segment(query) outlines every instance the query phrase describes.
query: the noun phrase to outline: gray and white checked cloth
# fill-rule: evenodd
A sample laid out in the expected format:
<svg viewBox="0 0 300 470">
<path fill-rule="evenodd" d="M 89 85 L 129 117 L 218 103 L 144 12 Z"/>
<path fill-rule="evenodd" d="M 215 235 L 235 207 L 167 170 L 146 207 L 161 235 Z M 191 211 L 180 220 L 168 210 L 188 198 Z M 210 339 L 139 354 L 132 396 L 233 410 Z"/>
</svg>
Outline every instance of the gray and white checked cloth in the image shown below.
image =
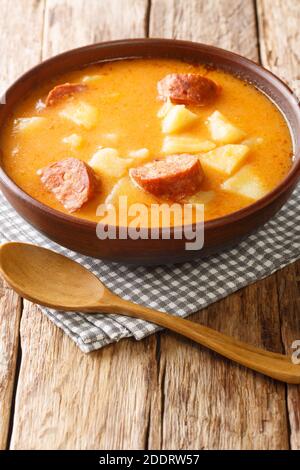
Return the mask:
<svg viewBox="0 0 300 470">
<path fill-rule="evenodd" d="M 9 205 L 0 192 L 0 241 L 20 241 L 34 243 L 54 250 L 72 258 L 86 267 L 99 277 L 108 288 L 125 299 L 176 315 L 183 317 L 199 310 L 241 288 L 267 276 L 279 269 L 300 258 L 300 184 L 290 199 L 277 215 L 255 234 L 253 234 L 234 248 L 206 259 L 184 264 L 164 267 L 130 267 L 114 263 L 109 263 L 81 255 L 64 248 L 46 238 L 24 221 Z M 86 314 L 54 311 L 47 308 L 42 308 L 43 312 L 59 327 L 72 338 L 83 352 L 87 353 L 124 338 L 133 336 L 137 341 L 157 331 L 158 327 L 147 322 L 118 315 Z"/>
</svg>

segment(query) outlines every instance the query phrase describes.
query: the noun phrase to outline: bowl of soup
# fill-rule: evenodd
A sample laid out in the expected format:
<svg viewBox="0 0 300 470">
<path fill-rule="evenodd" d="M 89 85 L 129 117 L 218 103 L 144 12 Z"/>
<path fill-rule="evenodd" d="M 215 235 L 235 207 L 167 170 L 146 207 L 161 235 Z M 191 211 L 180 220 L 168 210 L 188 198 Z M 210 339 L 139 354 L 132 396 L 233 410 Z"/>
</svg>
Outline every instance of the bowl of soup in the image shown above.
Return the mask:
<svg viewBox="0 0 300 470">
<path fill-rule="evenodd" d="M 17 80 L 7 91 L 4 104 L 0 105 L 0 187 L 8 201 L 23 218 L 51 239 L 64 246 L 89 256 L 118 262 L 141 265 L 175 263 L 206 256 L 234 245 L 269 220 L 286 202 L 300 177 L 300 113 L 297 101 L 289 88 L 271 73 L 253 62 L 236 54 L 212 46 L 184 41 L 160 39 L 137 39 L 101 43 L 66 52 L 41 63 Z"/>
</svg>

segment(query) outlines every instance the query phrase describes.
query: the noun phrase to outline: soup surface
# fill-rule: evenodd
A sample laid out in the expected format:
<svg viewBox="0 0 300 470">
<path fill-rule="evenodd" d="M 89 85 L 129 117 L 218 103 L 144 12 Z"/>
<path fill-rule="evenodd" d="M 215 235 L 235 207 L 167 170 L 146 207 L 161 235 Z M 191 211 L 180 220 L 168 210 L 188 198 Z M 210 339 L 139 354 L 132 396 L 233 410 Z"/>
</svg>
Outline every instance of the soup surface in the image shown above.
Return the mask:
<svg viewBox="0 0 300 470">
<path fill-rule="evenodd" d="M 183 154 L 196 156 L 202 168 L 201 184 L 189 194 L 185 194 L 176 200 L 180 205 L 186 202 L 204 204 L 206 220 L 213 219 L 236 211 L 252 203 L 274 188 L 286 175 L 292 165 L 292 144 L 289 130 L 283 116 L 271 101 L 251 85 L 223 71 L 169 59 L 139 59 L 115 61 L 88 67 L 81 70 L 67 73 L 37 87 L 16 107 L 13 114 L 2 129 L 0 143 L 5 171 L 23 190 L 46 205 L 63 212 L 73 212 L 73 216 L 98 222 L 97 207 L 102 203 L 111 203 L 118 207 L 121 196 L 126 196 L 128 204 L 142 203 L 149 207 L 152 203 L 175 202 L 164 194 L 158 194 L 138 184 L 139 173 L 135 170 L 155 160 L 166 160 L 171 155 Z M 53 163 L 70 158 L 80 160 L 88 164 L 96 176 L 96 188 L 91 197 L 87 196 L 80 208 L 65 207 L 54 192 L 43 181 L 40 170 Z M 192 103 L 174 103 L 171 98 L 159 99 L 157 84 L 169 74 L 201 74 L 217 83 L 221 91 L 214 99 L 200 106 Z M 54 86 L 65 83 L 84 84 L 77 90 L 51 100 L 47 95 Z"/>
</svg>

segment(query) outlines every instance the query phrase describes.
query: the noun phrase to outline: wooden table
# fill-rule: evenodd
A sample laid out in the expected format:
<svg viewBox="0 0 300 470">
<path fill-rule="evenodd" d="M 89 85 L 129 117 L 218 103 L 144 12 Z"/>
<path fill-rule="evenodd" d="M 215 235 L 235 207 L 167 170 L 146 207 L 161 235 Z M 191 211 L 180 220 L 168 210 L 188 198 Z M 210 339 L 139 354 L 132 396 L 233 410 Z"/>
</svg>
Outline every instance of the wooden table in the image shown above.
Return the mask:
<svg viewBox="0 0 300 470">
<path fill-rule="evenodd" d="M 84 354 L 32 304 L 22 299 L 0 281 L 0 402 L 1 412 L 0 447 L 14 449 L 271 449 L 300 449 L 300 386 L 286 386 L 240 367 L 171 333 L 156 334 L 140 342 L 125 340 L 88 355 Z M 3 87 L 28 68 L 48 57 L 67 49 L 95 42 L 119 38 L 148 36 L 182 38 L 214 44 L 240 53 L 263 64 L 286 80 L 300 79 L 300 0 L 83 0 L 0 0 L 1 15 L 0 20 L 1 81 Z M 296 263 L 264 280 L 246 288 L 194 315 L 192 319 L 259 346 L 290 354 L 292 341 L 300 338 L 299 290 L 300 263 Z"/>
</svg>

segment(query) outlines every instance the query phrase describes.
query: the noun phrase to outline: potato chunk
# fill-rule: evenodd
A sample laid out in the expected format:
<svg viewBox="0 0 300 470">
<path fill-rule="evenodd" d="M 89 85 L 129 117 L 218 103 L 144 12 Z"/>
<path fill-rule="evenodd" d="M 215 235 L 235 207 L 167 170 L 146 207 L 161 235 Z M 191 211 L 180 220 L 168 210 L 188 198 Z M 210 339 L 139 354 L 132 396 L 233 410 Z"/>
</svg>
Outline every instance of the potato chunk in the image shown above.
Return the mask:
<svg viewBox="0 0 300 470">
<path fill-rule="evenodd" d="M 212 139 L 217 142 L 226 144 L 227 143 L 234 143 L 239 141 L 245 137 L 245 132 L 238 128 L 234 125 L 228 121 L 226 117 L 218 111 L 215 111 L 207 120 L 207 124 L 211 134 Z"/>
<path fill-rule="evenodd" d="M 39 128 L 42 124 L 46 123 L 46 118 L 42 117 L 30 117 L 28 118 L 20 118 L 15 120 L 14 123 L 14 132 L 21 132 L 34 131 L 34 130 Z"/>
<path fill-rule="evenodd" d="M 173 106 L 170 100 L 168 99 L 160 108 L 157 113 L 157 117 L 160 119 L 163 119 L 168 113 L 172 107 Z"/>
<path fill-rule="evenodd" d="M 134 150 L 129 152 L 128 156 L 131 158 L 136 159 L 136 160 L 141 161 L 149 157 L 149 153 L 150 155 L 149 149 L 145 148 L 141 148 L 141 149 Z"/>
<path fill-rule="evenodd" d="M 178 132 L 185 128 L 189 126 L 198 119 L 198 115 L 190 111 L 183 105 L 172 105 L 164 118 L 162 122 L 162 132 L 166 134 Z"/>
<path fill-rule="evenodd" d="M 89 165 L 93 168 L 95 172 L 101 174 L 105 174 L 109 176 L 119 178 L 123 176 L 127 171 L 132 162 L 132 159 L 120 158 L 116 149 L 110 148 L 101 148 L 95 153 L 89 163 Z"/>
<path fill-rule="evenodd" d="M 118 207 L 119 205 L 119 199 L 122 195 L 127 197 L 128 207 L 132 204 L 135 204 L 137 201 L 142 204 L 149 206 L 153 203 L 153 196 L 150 194 L 145 192 L 133 184 L 131 180 L 128 176 L 124 176 L 114 185 L 111 191 L 106 198 L 105 204 L 112 204 Z"/>
<path fill-rule="evenodd" d="M 212 150 L 217 146 L 213 142 L 206 140 L 202 140 L 198 138 L 189 136 L 168 136 L 164 138 L 162 149 L 163 154 L 189 153 L 193 153 L 206 152 Z"/>
<path fill-rule="evenodd" d="M 225 174 L 230 175 L 236 171 L 244 162 L 249 151 L 249 147 L 245 145 L 231 144 L 227 144 L 227 145 L 220 147 L 199 156 L 200 161 L 203 167 L 208 167 L 209 168 Z"/>
<path fill-rule="evenodd" d="M 243 196 L 253 200 L 256 200 L 261 198 L 266 194 L 267 190 L 264 186 L 261 180 L 255 173 L 251 165 L 247 165 L 242 168 L 234 175 L 223 183 L 221 187 L 223 190 L 231 192 L 235 194 Z"/>
<path fill-rule="evenodd" d="M 90 129 L 96 125 L 98 120 L 99 114 L 97 108 L 85 102 L 81 101 L 82 102 L 72 102 L 66 105 L 60 112 L 60 116 L 69 120 L 75 123 L 76 125 L 84 127 L 86 129 Z"/>
<path fill-rule="evenodd" d="M 63 138 L 62 141 L 64 143 L 68 145 L 73 149 L 77 149 L 81 147 L 83 143 L 83 137 L 75 133 L 73 134 L 72 134 Z"/>
</svg>

